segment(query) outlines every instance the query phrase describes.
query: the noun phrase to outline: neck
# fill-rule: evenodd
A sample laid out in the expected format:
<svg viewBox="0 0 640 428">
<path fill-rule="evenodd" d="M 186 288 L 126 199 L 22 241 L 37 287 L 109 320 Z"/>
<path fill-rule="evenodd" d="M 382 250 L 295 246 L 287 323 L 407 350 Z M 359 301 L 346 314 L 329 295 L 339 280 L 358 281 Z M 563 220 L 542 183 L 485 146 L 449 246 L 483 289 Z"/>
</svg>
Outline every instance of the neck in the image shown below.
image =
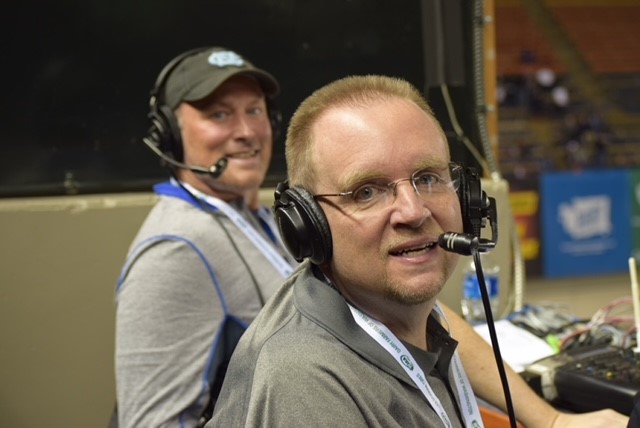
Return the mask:
<svg viewBox="0 0 640 428">
<path fill-rule="evenodd" d="M 360 310 L 384 324 L 390 330 L 400 339 L 420 349 L 427 350 L 427 319 L 435 304 L 435 300 L 416 304 L 407 304 L 398 302 L 384 298 L 377 299 L 373 298 L 362 299 L 352 298 L 356 296 L 347 296 L 344 290 L 340 290 L 347 299 L 349 301 Z"/>
<path fill-rule="evenodd" d="M 214 197 L 226 202 L 229 202 L 240 199 L 247 200 L 249 196 L 230 189 L 221 189 L 214 187 L 208 183 L 208 181 L 199 177 L 199 175 L 190 171 L 180 171 L 181 173 L 177 174 L 176 178 L 182 182 L 190 186 L 203 194 Z M 244 193 L 249 194 L 249 191 Z"/>
<path fill-rule="evenodd" d="M 427 319 L 437 302 L 435 297 L 426 301 L 412 304 L 400 302 L 385 295 L 360 292 L 351 287 L 346 287 L 334 278 L 328 266 L 322 266 L 320 271 L 331 286 L 337 289 L 350 304 L 366 314 L 382 323 L 400 339 L 420 349 L 427 350 Z"/>
<path fill-rule="evenodd" d="M 409 305 L 397 304 L 387 302 L 385 306 L 397 306 L 396 310 L 387 311 L 381 314 L 370 313 L 371 315 L 383 323 L 400 339 L 420 349 L 428 351 L 427 338 L 427 318 L 433 305 L 422 304 L 407 306 Z"/>
</svg>

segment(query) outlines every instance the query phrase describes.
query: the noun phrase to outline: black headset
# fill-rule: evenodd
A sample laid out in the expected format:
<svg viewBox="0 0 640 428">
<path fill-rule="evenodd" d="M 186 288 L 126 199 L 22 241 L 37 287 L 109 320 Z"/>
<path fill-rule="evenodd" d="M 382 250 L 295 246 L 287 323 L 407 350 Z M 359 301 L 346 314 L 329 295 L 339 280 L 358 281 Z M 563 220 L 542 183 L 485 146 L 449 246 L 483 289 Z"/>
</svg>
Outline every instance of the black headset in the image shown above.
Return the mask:
<svg viewBox="0 0 640 428">
<path fill-rule="evenodd" d="M 148 117 L 150 121 L 150 126 L 144 139 L 147 144 L 152 144 L 162 153 L 181 163 L 183 159 L 183 145 L 181 131 L 173 109 L 165 103 L 165 87 L 167 79 L 180 63 L 187 58 L 210 49 L 212 47 L 202 47 L 187 51 L 177 56 L 167 63 L 158 76 L 150 94 Z M 282 114 L 276 107 L 273 99 L 265 94 L 265 98 L 274 141 L 278 139 L 282 123 Z"/>
<path fill-rule="evenodd" d="M 329 261 L 332 255 L 332 238 L 330 228 L 324 212 L 311 193 L 303 187 L 289 187 L 288 182 L 284 181 L 278 184 L 275 191 L 274 214 L 283 242 L 292 256 L 299 262 L 306 258 L 316 265 L 321 265 Z M 460 181 L 457 192 L 460 203 L 464 229 L 464 233 L 480 238 L 481 229 L 486 225 L 487 218 L 491 221 L 492 235 L 492 241 L 497 242 L 497 217 L 494 198 L 487 196 L 486 192 L 482 190 L 480 177 L 472 167 L 464 167 L 461 172 Z"/>
</svg>

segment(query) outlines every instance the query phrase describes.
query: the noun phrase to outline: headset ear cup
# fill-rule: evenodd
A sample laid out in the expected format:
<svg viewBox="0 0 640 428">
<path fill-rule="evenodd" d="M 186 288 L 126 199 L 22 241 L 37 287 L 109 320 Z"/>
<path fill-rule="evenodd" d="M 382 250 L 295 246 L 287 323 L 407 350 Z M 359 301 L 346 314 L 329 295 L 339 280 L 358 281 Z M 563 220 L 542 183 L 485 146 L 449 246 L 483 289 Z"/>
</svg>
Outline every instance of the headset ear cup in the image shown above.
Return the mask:
<svg viewBox="0 0 640 428">
<path fill-rule="evenodd" d="M 210 47 L 200 47 L 182 53 L 168 62 L 160 72 L 151 91 L 151 97 L 149 103 L 150 111 L 148 115 L 151 121 L 151 125 L 146 138 L 155 144 L 158 149 L 168 156 L 172 156 L 176 161 L 183 162 L 183 146 L 180 127 L 177 119 L 172 109 L 164 103 L 164 95 L 166 81 L 177 66 L 185 59 L 200 52 L 210 49 Z"/>
<path fill-rule="evenodd" d="M 467 175 L 463 167 L 460 177 L 460 182 L 457 191 L 460 206 L 461 210 L 461 215 L 463 223 L 463 233 L 472 233 L 472 231 L 468 220 L 469 218 L 469 202 L 468 198 L 469 192 Z"/>
<path fill-rule="evenodd" d="M 460 201 L 461 211 L 464 229 L 464 233 L 469 234 L 473 236 L 480 237 L 486 214 L 486 194 L 482 189 L 481 180 L 477 172 L 472 167 L 465 167 L 460 178 L 460 185 L 458 189 L 458 194 Z"/>
<path fill-rule="evenodd" d="M 155 111 L 155 116 L 161 130 L 160 134 L 160 144 L 159 148 L 165 153 L 172 156 L 177 161 L 183 161 L 183 149 L 181 131 L 174 113 L 167 105 L 160 105 Z"/>
<path fill-rule="evenodd" d="M 329 261 L 332 255 L 332 237 L 326 216 L 311 194 L 306 189 L 299 187 L 289 188 L 281 183 L 278 187 L 275 194 L 274 215 L 282 238 L 286 248 L 299 263 L 305 258 L 309 258 L 311 262 L 317 265 L 321 265 Z"/>
<path fill-rule="evenodd" d="M 281 111 L 277 107 L 274 101 L 270 98 L 266 98 L 267 108 L 271 127 L 272 131 L 272 137 L 273 141 L 278 140 L 281 134 L 283 118 Z"/>
</svg>

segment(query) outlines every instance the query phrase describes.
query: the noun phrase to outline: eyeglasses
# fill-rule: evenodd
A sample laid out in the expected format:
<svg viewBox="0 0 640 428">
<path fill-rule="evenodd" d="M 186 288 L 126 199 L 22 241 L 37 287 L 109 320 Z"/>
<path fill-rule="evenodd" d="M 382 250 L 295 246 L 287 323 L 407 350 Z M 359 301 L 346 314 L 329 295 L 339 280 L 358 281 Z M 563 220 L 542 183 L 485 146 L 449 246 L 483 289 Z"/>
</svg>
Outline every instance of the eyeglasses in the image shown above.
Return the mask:
<svg viewBox="0 0 640 428">
<path fill-rule="evenodd" d="M 316 194 L 313 198 L 338 197 L 347 198 L 348 203 L 360 211 L 376 209 L 381 209 L 389 205 L 395 199 L 397 185 L 404 181 L 410 181 L 415 192 L 425 202 L 435 197 L 458 191 L 462 167 L 450 162 L 448 170 L 437 172 L 429 168 L 417 170 L 408 178 L 401 179 L 391 182 L 367 182 L 350 191 L 330 194 Z"/>
</svg>

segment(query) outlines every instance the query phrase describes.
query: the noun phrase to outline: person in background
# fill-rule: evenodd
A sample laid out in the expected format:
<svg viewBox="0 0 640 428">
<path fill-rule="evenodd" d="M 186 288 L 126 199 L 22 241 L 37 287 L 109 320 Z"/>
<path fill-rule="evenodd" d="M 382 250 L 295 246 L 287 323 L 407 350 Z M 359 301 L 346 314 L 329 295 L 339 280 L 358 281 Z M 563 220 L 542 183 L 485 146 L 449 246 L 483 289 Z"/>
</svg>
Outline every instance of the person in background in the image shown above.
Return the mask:
<svg viewBox="0 0 640 428">
<path fill-rule="evenodd" d="M 506 411 L 504 396 L 490 348 L 467 323 L 437 302 L 438 296 L 455 267 L 458 256 L 437 246 L 442 233 L 462 231 L 463 221 L 457 191 L 462 178 L 460 167 L 451 163 L 446 137 L 422 95 L 405 80 L 381 76 L 351 76 L 326 85 L 302 102 L 289 123 L 286 145 L 288 181 L 277 187 L 274 210 L 284 243 L 298 261 L 306 259 L 267 303 L 240 340 L 233 355 L 212 418 L 206 427 L 316 427 L 339 426 L 351 427 L 482 426 L 475 394 Z M 628 418 L 610 410 L 575 416 L 559 413 L 535 394 L 516 373 L 508 369 L 517 417 L 526 427 L 625 427 Z"/>
<path fill-rule="evenodd" d="M 226 363 L 239 337 L 264 304 L 296 264 L 283 247 L 269 209 L 259 203 L 257 195 L 271 161 L 273 141 L 279 118 L 272 101 L 279 91 L 279 84 L 271 74 L 258 68 L 234 51 L 221 47 L 210 47 L 185 52 L 174 59 L 160 72 L 151 97 L 151 127 L 144 140 L 170 170 L 171 179 L 153 187 L 159 198 L 133 241 L 119 279 L 116 292 L 116 340 L 115 361 L 118 419 L 119 427 L 194 427 L 208 419 L 225 371 Z"/>
</svg>

